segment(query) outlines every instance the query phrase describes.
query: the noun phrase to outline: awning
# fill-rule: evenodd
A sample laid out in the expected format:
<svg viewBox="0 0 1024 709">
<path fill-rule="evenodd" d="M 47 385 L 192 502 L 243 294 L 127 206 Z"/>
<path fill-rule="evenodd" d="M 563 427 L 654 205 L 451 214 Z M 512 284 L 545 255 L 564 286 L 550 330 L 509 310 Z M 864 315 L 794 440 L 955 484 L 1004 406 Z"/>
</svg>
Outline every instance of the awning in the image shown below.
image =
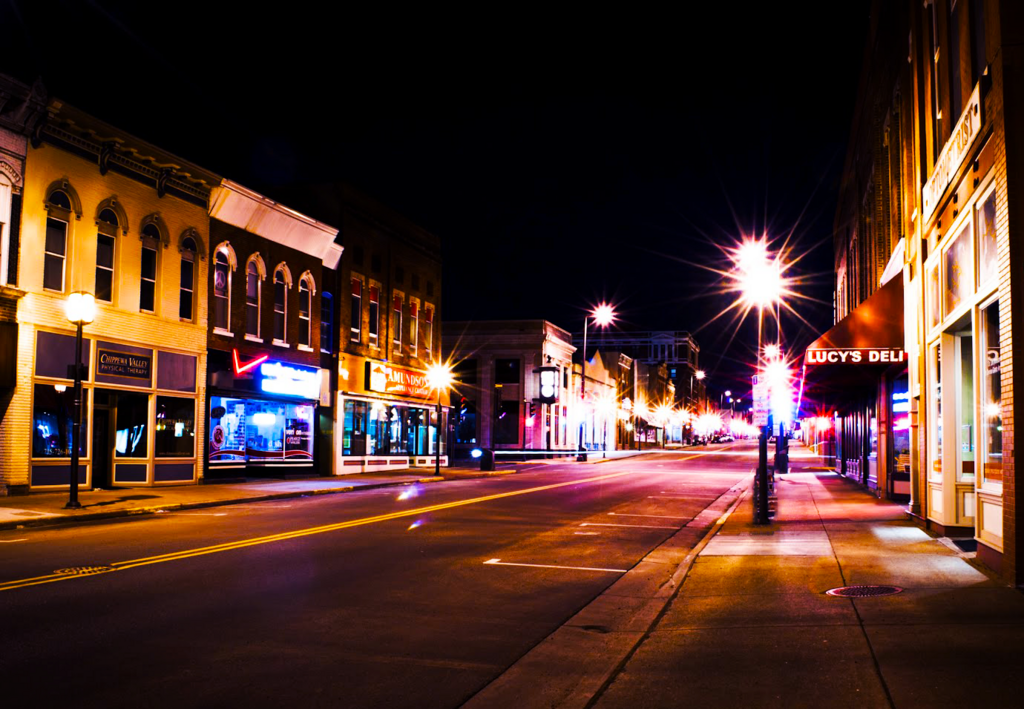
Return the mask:
<svg viewBox="0 0 1024 709">
<path fill-rule="evenodd" d="M 837 396 L 850 401 L 863 396 L 873 397 L 875 393 L 873 386 L 890 366 L 905 364 L 904 330 L 903 278 L 897 277 L 891 279 L 847 316 L 807 347 L 804 356 L 804 390 L 802 399 L 821 404 L 835 405 Z"/>
</svg>

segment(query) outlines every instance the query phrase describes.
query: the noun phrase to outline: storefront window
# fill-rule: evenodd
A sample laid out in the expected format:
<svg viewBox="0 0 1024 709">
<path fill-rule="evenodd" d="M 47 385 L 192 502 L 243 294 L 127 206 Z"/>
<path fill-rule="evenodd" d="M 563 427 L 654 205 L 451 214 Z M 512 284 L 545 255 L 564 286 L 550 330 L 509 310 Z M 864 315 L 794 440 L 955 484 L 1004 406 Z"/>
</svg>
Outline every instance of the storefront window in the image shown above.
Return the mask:
<svg viewBox="0 0 1024 709">
<path fill-rule="evenodd" d="M 928 322 L 933 327 L 939 324 L 942 318 L 939 295 L 940 291 L 938 264 L 929 270 L 926 284 L 927 288 Z"/>
<path fill-rule="evenodd" d="M 978 257 L 979 283 L 985 283 L 998 276 L 998 260 L 996 238 L 995 217 L 996 213 L 995 194 L 994 190 L 978 209 L 976 218 L 978 237 Z"/>
<path fill-rule="evenodd" d="M 967 222 L 948 247 L 944 254 L 945 278 L 945 311 L 947 315 L 959 306 L 965 297 L 969 297 L 973 292 L 973 267 L 971 255 L 971 235 L 970 222 Z"/>
<path fill-rule="evenodd" d="M 242 399 L 214 396 L 211 401 L 210 461 L 223 461 L 312 460 L 312 425 L 315 406 L 305 403 L 294 404 L 251 399 Z"/>
<path fill-rule="evenodd" d="M 74 391 L 71 385 L 56 385 L 64 390 L 59 392 L 54 385 L 36 384 L 34 390 L 33 413 L 33 457 L 55 458 L 60 457 L 70 457 L 74 399 Z M 83 406 L 79 442 L 79 452 L 82 457 L 86 455 L 88 435 L 86 411 L 87 407 Z M 88 400 L 88 392 L 83 389 L 83 399 Z"/>
<path fill-rule="evenodd" d="M 436 434 L 431 423 L 433 414 L 430 409 L 382 402 L 366 402 L 346 399 L 344 406 L 343 455 L 425 455 L 433 451 L 432 442 Z"/>
<path fill-rule="evenodd" d="M 983 361 L 981 402 L 982 400 L 983 429 L 982 446 L 984 482 L 1002 485 L 1002 451 L 1001 380 L 1001 365 L 999 305 L 997 300 L 982 310 L 982 323 Z"/>
<path fill-rule="evenodd" d="M 195 417 L 195 403 L 194 399 L 164 396 L 157 396 L 155 433 L 155 457 L 190 457 L 194 455 Z"/>
<path fill-rule="evenodd" d="M 148 407 L 149 395 L 142 394 L 119 393 L 117 398 L 116 421 L 115 452 L 118 457 L 143 458 L 148 457 Z"/>
<path fill-rule="evenodd" d="M 495 417 L 493 439 L 495 444 L 516 444 L 520 441 L 518 435 L 519 429 L 519 401 L 502 401 L 499 406 Z"/>
<path fill-rule="evenodd" d="M 904 473 L 909 471 L 910 461 L 910 403 L 908 375 L 905 373 L 893 380 L 893 386 L 891 398 L 892 455 L 893 473 Z"/>
<path fill-rule="evenodd" d="M 360 401 L 345 400 L 344 412 L 343 455 L 367 455 L 367 423 L 368 403 Z"/>
<path fill-rule="evenodd" d="M 973 481 L 975 476 L 974 417 L 974 393 L 973 338 L 969 336 L 957 336 L 956 340 L 959 351 L 960 377 L 960 393 L 958 417 L 959 423 L 960 466 L 958 481 Z"/>
<path fill-rule="evenodd" d="M 475 402 L 462 398 L 460 401 L 456 410 L 455 433 L 455 442 L 461 444 L 473 444 L 477 443 L 477 412 Z"/>
<path fill-rule="evenodd" d="M 930 404 L 932 412 L 931 419 L 934 430 L 931 446 L 931 479 L 941 480 L 942 476 L 942 392 L 941 369 L 941 347 L 937 344 L 931 348 L 930 356 L 931 398 Z"/>
</svg>

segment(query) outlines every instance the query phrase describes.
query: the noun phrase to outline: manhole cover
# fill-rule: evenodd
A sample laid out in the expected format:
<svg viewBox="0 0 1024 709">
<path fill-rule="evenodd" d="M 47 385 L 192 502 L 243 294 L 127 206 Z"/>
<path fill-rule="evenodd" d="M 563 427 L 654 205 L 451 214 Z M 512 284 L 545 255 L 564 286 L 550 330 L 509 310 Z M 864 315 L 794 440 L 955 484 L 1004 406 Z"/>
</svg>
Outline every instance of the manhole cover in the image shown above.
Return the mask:
<svg viewBox="0 0 1024 709">
<path fill-rule="evenodd" d="M 92 566 L 84 566 L 70 567 L 58 570 L 53 573 L 63 575 L 87 575 L 98 574 L 113 571 L 114 567 L 106 565 L 94 565 Z"/>
<path fill-rule="evenodd" d="M 827 591 L 826 594 L 832 596 L 854 598 L 871 597 L 892 595 L 900 593 L 904 590 L 900 587 L 885 585 L 855 585 L 851 586 L 835 588 Z"/>
</svg>

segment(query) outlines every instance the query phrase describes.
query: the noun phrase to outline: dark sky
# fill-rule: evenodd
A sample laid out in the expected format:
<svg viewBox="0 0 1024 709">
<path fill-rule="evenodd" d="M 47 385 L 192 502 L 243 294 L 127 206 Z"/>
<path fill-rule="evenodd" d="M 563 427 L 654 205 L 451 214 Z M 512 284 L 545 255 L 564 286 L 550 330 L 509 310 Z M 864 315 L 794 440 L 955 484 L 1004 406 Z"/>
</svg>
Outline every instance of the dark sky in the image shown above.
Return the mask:
<svg viewBox="0 0 1024 709">
<path fill-rule="evenodd" d="M 791 273 L 804 279 L 797 308 L 813 327 L 784 316 L 783 335 L 794 351 L 831 323 L 831 225 L 868 23 L 868 1 L 760 3 L 684 3 L 661 10 L 556 10 L 519 4 L 481 5 L 477 9 L 412 11 L 394 4 L 375 12 L 300 2 L 271 4 L 0 0 L 0 70 L 28 82 L 40 76 L 52 94 L 183 157 L 269 195 L 302 181 L 346 179 L 436 234 L 444 246 L 444 319 L 544 318 L 578 332 L 586 307 L 606 298 L 615 303 L 626 329 L 686 329 L 696 334 L 710 389 L 741 388 L 752 366 L 756 331 L 751 321 L 738 331 L 729 318 L 708 322 L 730 304 L 713 269 L 728 268 L 722 249 L 749 232 L 762 233 L 806 256 Z"/>
</svg>

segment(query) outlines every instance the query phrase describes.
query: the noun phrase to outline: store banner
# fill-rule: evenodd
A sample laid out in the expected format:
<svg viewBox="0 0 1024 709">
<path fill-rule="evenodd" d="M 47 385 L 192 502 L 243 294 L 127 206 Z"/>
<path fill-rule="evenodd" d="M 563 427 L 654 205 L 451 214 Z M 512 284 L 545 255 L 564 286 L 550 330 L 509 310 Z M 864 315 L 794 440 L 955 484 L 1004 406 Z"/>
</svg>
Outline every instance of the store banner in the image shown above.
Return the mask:
<svg viewBox="0 0 1024 709">
<path fill-rule="evenodd" d="M 366 389 L 374 392 L 422 398 L 430 398 L 431 391 L 426 373 L 420 371 L 396 367 L 378 362 L 367 362 L 365 371 Z"/>
</svg>

